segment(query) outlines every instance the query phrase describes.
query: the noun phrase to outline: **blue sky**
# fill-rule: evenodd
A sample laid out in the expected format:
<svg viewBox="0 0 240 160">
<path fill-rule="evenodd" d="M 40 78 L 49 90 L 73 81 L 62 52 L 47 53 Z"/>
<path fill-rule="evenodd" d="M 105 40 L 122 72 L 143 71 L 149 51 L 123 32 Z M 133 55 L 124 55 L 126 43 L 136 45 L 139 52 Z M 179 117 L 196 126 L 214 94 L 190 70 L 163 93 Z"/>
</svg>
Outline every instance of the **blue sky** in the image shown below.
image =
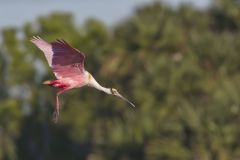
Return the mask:
<svg viewBox="0 0 240 160">
<path fill-rule="evenodd" d="M 111 25 L 123 19 L 132 13 L 136 7 L 153 2 L 154 0 L 102 0 L 71 0 L 67 1 L 53 0 L 43 0 L 39 1 L 27 0 L 0 0 L 0 28 L 10 26 L 22 26 L 25 22 L 29 22 L 34 21 L 35 18 L 39 16 L 43 16 L 48 14 L 54 11 L 63 11 L 72 12 L 75 17 L 76 23 L 83 23 L 86 19 L 90 17 L 94 17 L 99 19 L 105 22 L 106 24 Z M 176 6 L 182 3 L 190 3 L 199 8 L 203 8 L 209 5 L 211 0 L 162 0 L 174 6 Z"/>
</svg>

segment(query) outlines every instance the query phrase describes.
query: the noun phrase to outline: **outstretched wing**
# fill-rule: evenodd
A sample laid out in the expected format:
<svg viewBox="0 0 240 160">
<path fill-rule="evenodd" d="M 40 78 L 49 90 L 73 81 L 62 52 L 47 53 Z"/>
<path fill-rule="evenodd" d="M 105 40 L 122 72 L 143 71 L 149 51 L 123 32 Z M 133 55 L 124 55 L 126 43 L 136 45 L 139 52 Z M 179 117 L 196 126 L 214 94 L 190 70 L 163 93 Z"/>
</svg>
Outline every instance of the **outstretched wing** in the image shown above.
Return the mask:
<svg viewBox="0 0 240 160">
<path fill-rule="evenodd" d="M 78 76 L 84 72 L 84 61 L 85 57 L 83 53 L 76 49 L 70 46 L 66 41 L 62 40 L 56 40 L 55 42 L 49 43 L 39 37 L 32 37 L 31 42 L 35 44 L 39 49 L 43 51 L 50 67 L 51 67 L 55 75 L 58 79 L 69 77 L 71 77 Z"/>
</svg>

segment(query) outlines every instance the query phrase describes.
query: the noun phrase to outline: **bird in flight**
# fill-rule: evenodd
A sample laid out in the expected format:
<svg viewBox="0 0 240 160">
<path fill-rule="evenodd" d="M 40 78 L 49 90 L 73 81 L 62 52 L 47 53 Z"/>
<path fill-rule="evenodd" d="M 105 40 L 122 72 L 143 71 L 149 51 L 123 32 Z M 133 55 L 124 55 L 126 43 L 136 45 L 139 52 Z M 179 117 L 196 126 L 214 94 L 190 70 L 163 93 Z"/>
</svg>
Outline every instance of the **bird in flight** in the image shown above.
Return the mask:
<svg viewBox="0 0 240 160">
<path fill-rule="evenodd" d="M 79 88 L 87 85 L 93 87 L 110 95 L 116 96 L 127 102 L 132 106 L 135 107 L 135 105 L 127 99 L 120 94 L 115 88 L 106 88 L 100 85 L 89 72 L 85 70 L 84 65 L 85 56 L 82 52 L 70 46 L 67 42 L 62 39 L 58 39 L 50 44 L 38 36 L 36 37 L 34 36 L 30 41 L 35 44 L 44 54 L 56 78 L 55 80 L 48 80 L 42 83 L 59 89 L 56 95 L 56 106 L 54 114 L 54 121 L 57 122 L 59 115 L 59 95 L 67 90 L 75 88 Z"/>
</svg>

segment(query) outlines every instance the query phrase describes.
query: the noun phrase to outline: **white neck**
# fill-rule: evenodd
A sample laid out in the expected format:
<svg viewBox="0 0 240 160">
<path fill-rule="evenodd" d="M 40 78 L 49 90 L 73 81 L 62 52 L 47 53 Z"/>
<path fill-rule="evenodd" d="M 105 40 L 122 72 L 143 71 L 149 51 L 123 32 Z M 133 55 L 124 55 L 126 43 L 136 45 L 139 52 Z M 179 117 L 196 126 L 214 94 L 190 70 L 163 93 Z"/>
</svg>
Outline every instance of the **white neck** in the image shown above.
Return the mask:
<svg viewBox="0 0 240 160">
<path fill-rule="evenodd" d="M 112 94 L 110 88 L 106 88 L 102 86 L 90 75 L 89 78 L 88 86 L 93 87 L 108 94 Z"/>
</svg>

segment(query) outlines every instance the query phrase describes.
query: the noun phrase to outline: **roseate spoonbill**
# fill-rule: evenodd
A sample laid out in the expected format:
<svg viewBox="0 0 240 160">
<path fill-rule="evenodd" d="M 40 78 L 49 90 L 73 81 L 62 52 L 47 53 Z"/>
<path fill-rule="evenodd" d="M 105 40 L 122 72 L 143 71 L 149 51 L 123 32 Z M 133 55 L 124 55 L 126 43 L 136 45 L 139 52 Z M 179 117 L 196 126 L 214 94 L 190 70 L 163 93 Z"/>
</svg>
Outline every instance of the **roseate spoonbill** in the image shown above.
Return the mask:
<svg viewBox="0 0 240 160">
<path fill-rule="evenodd" d="M 61 39 L 57 39 L 55 42 L 49 43 L 37 36 L 32 38 L 31 41 L 33 43 L 43 52 L 47 60 L 49 65 L 53 71 L 57 79 L 55 80 L 49 80 L 42 83 L 60 89 L 56 95 L 56 108 L 54 114 L 54 118 L 57 122 L 59 115 L 59 95 L 65 91 L 74 88 L 78 88 L 82 87 L 86 85 L 93 87 L 110 95 L 113 95 L 118 97 L 129 103 L 131 106 L 135 107 L 135 105 L 127 99 L 120 94 L 115 88 L 106 88 L 100 85 L 89 72 L 85 70 L 84 65 L 85 56 L 82 52 L 72 47 L 65 41 Z"/>
</svg>

